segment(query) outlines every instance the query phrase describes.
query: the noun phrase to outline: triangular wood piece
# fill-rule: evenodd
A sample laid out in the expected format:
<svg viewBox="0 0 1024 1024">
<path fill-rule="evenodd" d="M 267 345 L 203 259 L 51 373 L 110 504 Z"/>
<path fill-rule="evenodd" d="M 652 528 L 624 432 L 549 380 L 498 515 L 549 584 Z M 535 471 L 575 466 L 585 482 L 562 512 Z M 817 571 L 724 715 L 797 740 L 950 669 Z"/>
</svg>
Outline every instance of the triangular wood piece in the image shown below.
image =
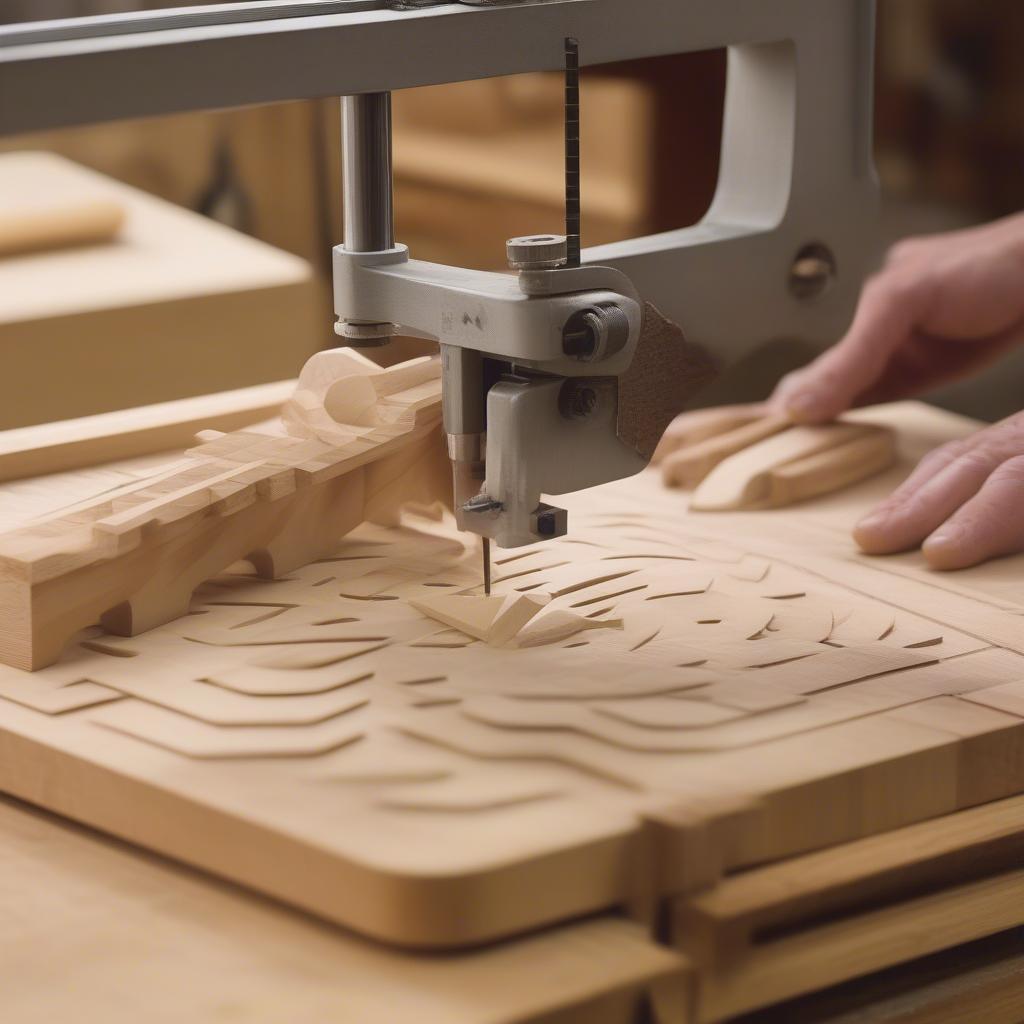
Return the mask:
<svg viewBox="0 0 1024 1024">
<path fill-rule="evenodd" d="M 548 594 L 513 594 L 507 595 L 480 596 L 444 594 L 434 597 L 413 599 L 409 602 L 416 610 L 464 633 L 495 646 L 501 646 L 509 642 L 551 600 Z"/>
<path fill-rule="evenodd" d="M 486 641 L 496 617 L 505 605 L 506 598 L 500 595 L 486 596 L 458 595 L 444 594 L 434 597 L 410 599 L 411 606 L 423 614 L 478 639 Z"/>
<path fill-rule="evenodd" d="M 494 646 L 501 646 L 507 643 L 550 602 L 551 596 L 545 593 L 535 594 L 512 594 L 507 597 L 495 617 L 488 635 L 488 642 Z"/>
<path fill-rule="evenodd" d="M 588 618 L 567 610 L 555 609 L 540 616 L 521 631 L 513 642 L 513 646 L 522 648 L 542 646 L 557 643 L 571 638 L 584 631 L 598 629 L 623 629 L 623 619 L 596 619 Z"/>
</svg>

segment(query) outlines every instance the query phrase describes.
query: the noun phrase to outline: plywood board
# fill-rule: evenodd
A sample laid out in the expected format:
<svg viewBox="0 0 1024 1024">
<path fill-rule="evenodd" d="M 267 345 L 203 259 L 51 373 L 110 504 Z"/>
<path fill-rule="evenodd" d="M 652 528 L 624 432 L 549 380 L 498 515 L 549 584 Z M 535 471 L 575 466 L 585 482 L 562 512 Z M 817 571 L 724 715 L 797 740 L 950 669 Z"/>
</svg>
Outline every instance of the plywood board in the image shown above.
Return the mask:
<svg viewBox="0 0 1024 1024">
<path fill-rule="evenodd" d="M 444 522 L 410 519 L 393 527 L 361 526 L 323 559 L 277 580 L 222 574 L 197 590 L 187 616 L 138 637 L 114 637 L 90 630 L 53 666 L 31 675 L 9 667 L 0 673 L 0 785 L 9 791 L 374 936 L 409 946 L 469 946 L 611 907 L 642 908 L 715 882 L 721 874 L 862 838 L 1024 791 L 1019 755 L 1024 719 L 992 708 L 957 724 L 941 702 L 954 696 L 1024 680 L 1024 652 L 990 644 L 992 607 L 980 591 L 948 597 L 923 574 L 901 589 L 862 586 L 851 544 L 823 520 L 804 530 L 805 513 L 757 513 L 765 533 L 738 528 L 733 515 L 686 518 L 678 496 L 651 474 L 570 499 L 569 538 L 497 556 L 495 595 L 555 594 L 549 614 L 564 611 L 606 625 L 527 648 L 494 648 L 421 615 L 412 603 L 440 594 L 479 596 L 479 556 Z M 1019 612 L 1003 598 L 998 614 L 1019 620 Z"/>
</svg>

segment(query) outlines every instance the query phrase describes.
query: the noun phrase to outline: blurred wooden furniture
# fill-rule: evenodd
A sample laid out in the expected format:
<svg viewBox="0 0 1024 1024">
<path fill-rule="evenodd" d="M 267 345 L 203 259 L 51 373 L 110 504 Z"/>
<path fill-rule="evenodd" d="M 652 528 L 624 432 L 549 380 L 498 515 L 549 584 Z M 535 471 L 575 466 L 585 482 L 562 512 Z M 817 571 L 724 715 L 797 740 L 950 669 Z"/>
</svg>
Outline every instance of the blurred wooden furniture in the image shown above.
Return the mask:
<svg viewBox="0 0 1024 1024">
<path fill-rule="evenodd" d="M 40 203 L 50 198 L 57 209 L 71 200 L 112 201 L 125 210 L 125 221 L 116 237 L 105 243 L 0 258 L 0 355 L 5 370 L 0 381 L 0 429 L 37 424 L 295 377 L 307 357 L 318 347 L 315 326 L 317 311 L 310 267 L 305 261 L 48 153 L 12 153 L 0 157 L 0 193 Z"/>
</svg>

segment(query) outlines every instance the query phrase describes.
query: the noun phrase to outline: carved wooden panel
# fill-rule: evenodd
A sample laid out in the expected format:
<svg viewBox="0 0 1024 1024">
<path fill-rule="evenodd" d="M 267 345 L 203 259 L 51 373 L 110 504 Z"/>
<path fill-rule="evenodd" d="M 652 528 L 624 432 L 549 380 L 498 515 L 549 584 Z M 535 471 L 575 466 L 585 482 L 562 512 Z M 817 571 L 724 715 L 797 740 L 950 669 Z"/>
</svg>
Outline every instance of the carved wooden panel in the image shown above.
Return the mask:
<svg viewBox="0 0 1024 1024">
<path fill-rule="evenodd" d="M 407 945 L 464 946 L 617 905 L 648 916 L 658 901 L 712 883 L 723 872 L 858 838 L 1024 790 L 1024 709 L 1013 685 L 1024 679 L 1023 607 L 905 565 L 854 558 L 844 534 L 793 512 L 684 517 L 681 498 L 650 474 L 570 499 L 571 529 L 566 540 L 496 554 L 494 591 L 552 598 L 524 631 L 556 614 L 587 626 L 534 645 L 496 648 L 422 614 L 413 606 L 442 594 L 479 593 L 479 553 L 444 523 L 408 519 L 399 527 L 361 526 L 325 558 L 274 581 L 228 572 L 197 589 L 187 616 L 132 639 L 87 629 L 57 663 L 36 673 L 0 668 L 0 786 L 21 797 L 218 873 L 376 937 Z M 990 712 L 965 735 L 957 720 L 964 705 Z"/>
</svg>

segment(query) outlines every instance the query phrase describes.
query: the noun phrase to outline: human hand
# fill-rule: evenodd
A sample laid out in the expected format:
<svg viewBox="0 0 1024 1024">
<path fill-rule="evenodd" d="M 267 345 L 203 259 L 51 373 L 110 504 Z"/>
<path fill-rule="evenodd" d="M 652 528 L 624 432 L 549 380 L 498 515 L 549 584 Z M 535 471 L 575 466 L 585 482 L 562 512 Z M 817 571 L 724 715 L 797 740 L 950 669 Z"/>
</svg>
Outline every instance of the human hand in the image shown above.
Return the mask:
<svg viewBox="0 0 1024 1024">
<path fill-rule="evenodd" d="M 909 478 L 888 498 L 857 525 L 853 535 L 863 550 L 873 554 L 888 554 L 921 545 L 928 562 L 936 569 L 960 569 L 994 557 L 1024 551 L 1024 413 L 1018 413 L 965 439 L 942 446 L 923 458 Z"/>
<path fill-rule="evenodd" d="M 845 337 L 812 364 L 783 378 L 769 402 L 775 410 L 784 410 L 795 422 L 814 423 L 830 420 L 850 407 L 916 395 L 981 369 L 1015 345 L 1024 343 L 1024 218 L 1022 214 L 976 228 L 904 241 L 893 247 L 882 270 L 866 284 L 854 321 Z"/>
</svg>

